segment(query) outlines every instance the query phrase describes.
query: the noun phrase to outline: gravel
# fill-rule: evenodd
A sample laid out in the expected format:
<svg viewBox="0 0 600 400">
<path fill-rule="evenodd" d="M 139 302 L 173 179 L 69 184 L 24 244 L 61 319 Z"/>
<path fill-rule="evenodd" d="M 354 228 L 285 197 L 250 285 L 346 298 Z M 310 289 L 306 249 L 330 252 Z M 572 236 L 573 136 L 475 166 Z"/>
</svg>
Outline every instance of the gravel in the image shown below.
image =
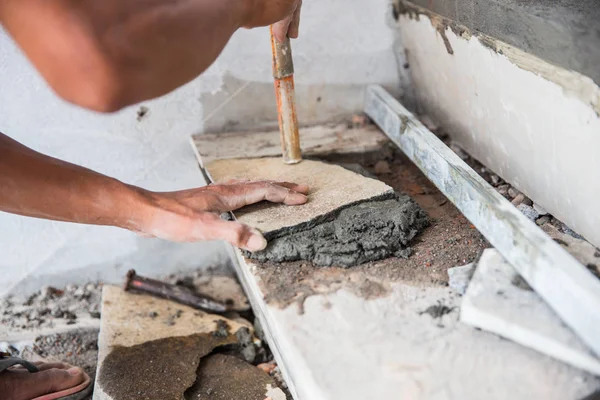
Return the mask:
<svg viewBox="0 0 600 400">
<path fill-rule="evenodd" d="M 11 297 L 0 300 L 0 324 L 6 327 L 18 330 L 24 330 L 48 328 L 52 328 L 58 320 L 69 325 L 76 323 L 79 318 L 86 317 L 100 319 L 100 306 L 102 286 L 95 284 L 87 284 L 82 286 L 70 285 L 62 289 L 47 286 L 25 299 L 20 299 L 16 297 Z"/>
<path fill-rule="evenodd" d="M 538 212 L 532 207 L 525 204 L 520 204 L 517 208 L 528 218 L 533 221 L 537 221 L 536 220 L 539 216 Z"/>
</svg>

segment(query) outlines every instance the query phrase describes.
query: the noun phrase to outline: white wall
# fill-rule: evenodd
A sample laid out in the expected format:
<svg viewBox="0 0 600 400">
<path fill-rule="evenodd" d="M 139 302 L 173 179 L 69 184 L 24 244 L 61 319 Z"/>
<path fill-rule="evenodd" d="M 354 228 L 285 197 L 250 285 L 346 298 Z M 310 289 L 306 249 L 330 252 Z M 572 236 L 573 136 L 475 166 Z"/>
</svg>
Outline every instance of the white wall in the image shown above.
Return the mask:
<svg viewBox="0 0 600 400">
<path fill-rule="evenodd" d="M 203 184 L 188 140 L 189 134 L 211 130 L 233 129 L 240 130 L 271 125 L 275 119 L 275 106 L 272 86 L 270 48 L 267 29 L 238 32 L 215 64 L 199 79 L 162 98 L 142 103 L 150 111 L 139 122 L 137 118 L 138 105 L 112 115 L 99 115 L 68 105 L 54 95 L 5 33 L 0 30 L 0 131 L 39 151 L 88 167 L 130 183 L 156 190 L 175 190 Z M 37 288 L 43 284 L 60 284 L 93 280 L 119 281 L 128 268 L 135 268 L 141 273 L 156 275 L 179 269 L 198 267 L 225 260 L 219 243 L 174 244 L 154 239 L 145 239 L 119 229 L 87 226 L 45 221 L 0 213 L 0 296 L 12 291 L 23 293 Z M 303 37 L 294 43 L 299 116 L 302 123 L 336 119 L 362 109 L 362 87 L 368 83 L 380 83 L 397 93 L 399 89 L 398 69 L 394 54 L 394 32 L 387 26 L 388 0 L 332 0 L 327 2 L 305 1 L 301 31 Z"/>
<path fill-rule="evenodd" d="M 600 156 L 600 118 L 597 107 L 600 102 L 600 89 L 590 78 L 552 65 L 509 46 L 499 43 L 503 51 L 499 54 L 480 42 L 476 37 L 459 37 L 450 29 L 441 29 L 454 53 L 450 55 L 439 29 L 439 20 L 433 25 L 429 17 L 421 14 L 418 20 L 402 14 L 398 24 L 404 46 L 408 51 L 414 85 L 420 106 L 474 156 L 551 213 L 597 246 L 600 246 L 600 184 Z"/>
</svg>

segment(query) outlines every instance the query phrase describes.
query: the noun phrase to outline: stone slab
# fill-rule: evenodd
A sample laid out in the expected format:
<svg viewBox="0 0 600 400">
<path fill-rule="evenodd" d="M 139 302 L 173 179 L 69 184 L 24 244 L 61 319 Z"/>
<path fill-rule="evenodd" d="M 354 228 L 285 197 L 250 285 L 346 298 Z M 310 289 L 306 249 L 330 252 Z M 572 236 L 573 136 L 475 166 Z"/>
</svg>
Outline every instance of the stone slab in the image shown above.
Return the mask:
<svg viewBox="0 0 600 400">
<path fill-rule="evenodd" d="M 203 164 L 218 159 L 274 157 L 281 155 L 280 131 L 268 131 L 266 132 L 248 132 L 197 134 L 192 136 L 192 147 Z M 389 143 L 389 139 L 372 125 L 354 129 L 350 129 L 346 124 L 331 126 L 315 126 L 300 129 L 301 146 L 304 157 L 323 155 L 361 153 L 380 150 L 384 144 Z"/>
<path fill-rule="evenodd" d="M 107 285 L 103 289 L 101 330 L 99 337 L 98 372 L 95 385 L 94 400 L 119 400 L 127 398 L 124 393 L 122 397 L 107 393 L 107 387 L 111 388 L 109 392 L 114 393 L 115 389 L 111 382 L 117 380 L 122 387 L 121 375 L 136 374 L 134 359 L 145 355 L 143 368 L 147 368 L 147 375 L 157 372 L 152 368 L 163 368 L 170 372 L 168 363 L 175 369 L 178 363 L 168 358 L 175 355 L 189 356 L 188 352 L 195 352 L 189 362 L 196 362 L 195 366 L 191 364 L 185 367 L 190 387 L 195 379 L 195 373 L 200 357 L 211 351 L 215 346 L 237 342 L 235 333 L 243 327 L 253 330 L 251 326 L 216 315 L 208 314 L 183 305 L 145 295 L 141 295 L 124 292 L 121 288 Z M 118 366 L 111 354 L 123 354 L 131 359 L 129 368 L 123 366 L 122 370 L 114 371 Z M 113 370 L 103 374 L 103 369 L 108 359 Z M 169 380 L 169 375 L 164 375 L 165 380 Z M 147 349 L 140 347 L 148 344 Z M 183 377 L 176 376 L 172 379 L 178 379 Z M 136 380 L 132 385 L 141 383 Z"/>
<path fill-rule="evenodd" d="M 215 160 L 207 163 L 206 170 L 214 182 L 222 182 L 234 179 L 265 180 L 285 181 L 306 184 L 310 187 L 309 202 L 305 205 L 294 207 L 276 204 L 263 203 L 247 207 L 234 213 L 237 219 L 241 222 L 256 228 L 263 232 L 267 238 L 277 237 L 280 232 L 287 231 L 292 227 L 300 229 L 312 226 L 333 212 L 347 206 L 368 200 L 392 196 L 394 191 L 391 187 L 377 180 L 362 176 L 339 166 L 317 161 L 305 160 L 295 165 L 285 165 L 280 157 L 271 157 L 267 158 L 255 158 Z"/>
<path fill-rule="evenodd" d="M 291 392 L 296 400 L 432 399 L 495 400 L 518 400 L 541 399 L 550 400 L 579 399 L 600 388 L 600 380 L 585 372 L 487 332 L 474 329 L 460 322 L 458 317 L 461 299 L 452 289 L 436 285 L 416 285 L 408 283 L 392 283 L 389 295 L 368 300 L 346 289 L 307 298 L 301 312 L 295 304 L 283 309 L 265 300 L 269 295 L 256 272 L 257 268 L 265 268 L 241 256 L 241 252 L 230 247 L 240 276 Z M 444 312 L 428 312 L 433 307 Z"/>
<path fill-rule="evenodd" d="M 494 333 L 596 375 L 600 375 L 600 362 L 582 342 L 561 320 L 552 310 L 522 279 L 513 267 L 508 264 L 496 250 L 487 248 L 482 255 L 461 305 L 461 321 L 472 326 Z"/>
</svg>

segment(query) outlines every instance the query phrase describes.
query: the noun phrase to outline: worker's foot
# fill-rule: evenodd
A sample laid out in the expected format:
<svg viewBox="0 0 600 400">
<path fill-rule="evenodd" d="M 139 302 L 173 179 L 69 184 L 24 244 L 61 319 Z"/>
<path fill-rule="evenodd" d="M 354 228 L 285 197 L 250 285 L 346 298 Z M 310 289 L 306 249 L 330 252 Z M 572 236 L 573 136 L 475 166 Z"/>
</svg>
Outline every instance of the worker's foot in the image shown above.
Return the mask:
<svg viewBox="0 0 600 400">
<path fill-rule="evenodd" d="M 90 383 L 90 379 L 81 368 L 75 367 L 61 363 L 35 363 L 40 371 L 32 374 L 22 367 L 13 367 L 0 373 L 0 398 L 4 399 L 19 400 L 29 400 L 48 395 L 47 399 L 58 399 L 84 390 Z M 54 394 L 58 395 L 61 397 L 51 396 Z"/>
</svg>

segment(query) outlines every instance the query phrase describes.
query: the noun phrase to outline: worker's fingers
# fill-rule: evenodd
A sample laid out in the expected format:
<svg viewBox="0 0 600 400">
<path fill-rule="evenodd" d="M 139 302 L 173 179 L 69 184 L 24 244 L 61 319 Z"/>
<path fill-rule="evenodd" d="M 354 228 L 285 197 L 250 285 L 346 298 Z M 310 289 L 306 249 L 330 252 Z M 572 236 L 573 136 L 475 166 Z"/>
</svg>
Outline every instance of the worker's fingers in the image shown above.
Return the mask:
<svg viewBox="0 0 600 400">
<path fill-rule="evenodd" d="M 290 15 L 284 19 L 274 24 L 273 25 L 273 34 L 277 42 L 281 43 L 285 42 L 286 38 L 287 38 L 288 34 L 289 27 L 291 23 L 293 15 Z"/>
<path fill-rule="evenodd" d="M 204 213 L 196 227 L 196 236 L 201 240 L 224 240 L 239 248 L 251 251 L 260 251 L 267 247 L 267 241 L 259 231 L 237 222 L 221 220 L 218 216 Z"/>
<path fill-rule="evenodd" d="M 307 195 L 309 192 L 309 186 L 304 184 L 298 184 L 290 182 L 282 181 L 266 181 L 269 182 L 269 183 L 285 187 L 294 191 L 300 193 Z"/>
<path fill-rule="evenodd" d="M 211 189 L 216 186 L 220 186 L 242 184 L 248 184 L 252 183 L 265 182 L 285 187 L 299 193 L 308 194 L 309 190 L 309 186 L 304 184 L 298 184 L 290 182 L 284 181 L 266 180 L 256 181 L 252 181 L 245 179 L 232 179 L 211 185 Z"/>
<path fill-rule="evenodd" d="M 289 24 L 287 35 L 291 38 L 297 38 L 299 35 L 299 30 L 300 22 L 301 10 L 302 2 L 301 0 L 291 19 L 290 26 Z"/>
<path fill-rule="evenodd" d="M 286 184 L 292 187 L 297 187 L 301 190 L 307 193 L 309 189 L 304 185 L 298 185 L 287 183 L 282 185 L 270 182 L 262 181 L 236 185 L 230 185 L 218 186 L 211 188 L 219 193 L 218 204 L 214 204 L 219 208 L 210 211 L 230 211 L 238 209 L 247 205 L 254 204 L 263 201 L 267 201 L 275 203 L 282 203 L 288 205 L 300 205 L 306 203 L 308 199 L 304 193 L 293 190 L 285 186 Z"/>
</svg>

